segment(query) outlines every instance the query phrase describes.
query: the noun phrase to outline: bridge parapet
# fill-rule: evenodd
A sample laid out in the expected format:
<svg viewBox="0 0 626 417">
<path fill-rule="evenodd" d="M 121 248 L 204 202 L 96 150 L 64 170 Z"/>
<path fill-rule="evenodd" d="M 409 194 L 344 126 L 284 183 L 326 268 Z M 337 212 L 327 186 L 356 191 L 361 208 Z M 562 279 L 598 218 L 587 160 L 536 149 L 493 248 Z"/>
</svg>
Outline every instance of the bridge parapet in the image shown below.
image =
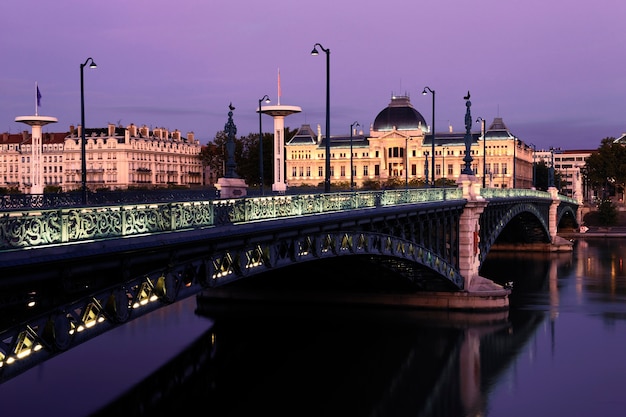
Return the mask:
<svg viewBox="0 0 626 417">
<path fill-rule="evenodd" d="M 50 245 L 56 245 L 89 240 L 110 239 L 152 233 L 160 233 L 257 221 L 394 205 L 462 199 L 460 191 L 455 188 L 427 188 L 423 189 L 393 190 L 255 197 L 236 199 L 152 203 L 129 205 L 30 210 L 19 210 L 3 213 L 0 217 L 0 251 Z"/>
<path fill-rule="evenodd" d="M 480 191 L 480 195 L 486 199 L 501 198 L 533 197 L 536 197 L 544 199 L 550 199 L 551 195 L 549 192 L 537 190 L 530 189 L 498 188 L 481 188 Z"/>
</svg>

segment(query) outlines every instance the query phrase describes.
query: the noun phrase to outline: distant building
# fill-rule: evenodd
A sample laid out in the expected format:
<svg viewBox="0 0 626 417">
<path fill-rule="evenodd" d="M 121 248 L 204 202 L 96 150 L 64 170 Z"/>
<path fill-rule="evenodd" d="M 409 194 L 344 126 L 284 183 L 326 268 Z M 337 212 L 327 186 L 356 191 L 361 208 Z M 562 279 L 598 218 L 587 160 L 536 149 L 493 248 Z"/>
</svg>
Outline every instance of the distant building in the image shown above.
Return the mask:
<svg viewBox="0 0 626 417">
<path fill-rule="evenodd" d="M 361 130 L 350 135 L 334 136 L 330 138 L 331 160 L 330 183 L 350 183 L 351 169 L 355 187 L 360 187 L 369 180 L 383 183 L 394 178 L 401 182 L 415 179 L 432 182 L 432 154 L 433 135 L 423 116 L 412 106 L 408 96 L 393 96 L 389 105 L 378 114 L 370 128 L 369 136 L 365 136 Z M 472 132 L 470 151 L 472 158 L 471 169 L 481 181 L 485 176 L 486 187 L 503 188 L 531 188 L 533 184 L 532 170 L 533 148 L 511 134 L 501 118 L 495 118 L 483 137 L 482 132 Z M 325 140 L 318 125 L 316 132 L 308 125 L 303 125 L 292 139 L 286 143 L 286 178 L 289 186 L 311 185 L 316 186 L 325 180 Z M 456 180 L 465 166 L 465 132 L 453 132 L 451 127 L 447 133 L 437 132 L 435 136 L 435 155 L 434 178 L 438 184 L 444 179 Z"/>
<path fill-rule="evenodd" d="M 595 197 L 585 182 L 583 170 L 589 157 L 595 150 L 563 150 L 559 148 L 553 149 L 536 151 L 535 159 L 538 163 L 542 161 L 549 167 L 554 166 L 554 170 L 559 173 L 560 181 L 554 184 L 560 193 L 581 201 L 592 201 Z"/>
<path fill-rule="evenodd" d="M 149 129 L 145 126 L 139 127 L 132 124 L 124 128 L 109 124 L 106 129 L 86 129 L 86 180 L 88 188 L 92 190 L 107 188 L 112 190 L 146 186 L 153 187 L 184 186 L 189 187 L 202 185 L 203 177 L 202 165 L 199 156 L 201 146 L 190 131 L 184 138 L 178 130 L 171 132 L 163 128 Z M 81 186 L 81 127 L 75 128 L 71 125 L 69 133 L 42 133 L 42 162 L 44 185 L 58 185 L 64 191 L 80 190 Z M 0 141 L 0 187 L 13 188 L 25 193 L 30 192 L 31 179 L 30 175 L 31 135 L 26 130 L 20 134 L 2 134 Z"/>
</svg>

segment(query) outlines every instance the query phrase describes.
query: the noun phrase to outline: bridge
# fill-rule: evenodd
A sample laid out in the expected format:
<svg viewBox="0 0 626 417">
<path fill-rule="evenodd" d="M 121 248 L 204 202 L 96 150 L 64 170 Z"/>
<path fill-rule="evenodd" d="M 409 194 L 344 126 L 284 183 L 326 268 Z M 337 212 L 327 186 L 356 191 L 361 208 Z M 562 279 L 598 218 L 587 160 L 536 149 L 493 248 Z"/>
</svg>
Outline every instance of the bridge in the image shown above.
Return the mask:
<svg viewBox="0 0 626 417">
<path fill-rule="evenodd" d="M 0 306 L 5 312 L 0 331 L 0 382 L 116 326 L 182 298 L 224 288 L 252 276 L 299 264 L 348 257 L 382 266 L 401 275 L 411 290 L 393 301 L 408 306 L 480 311 L 507 309 L 509 290 L 479 276 L 480 266 L 492 247 L 502 243 L 542 245 L 548 250 L 555 245 L 558 228 L 578 226 L 578 202 L 551 189 L 547 192 L 524 189 L 484 189 L 474 182 L 460 179 L 458 187 L 308 194 L 176 202 L 13 210 L 0 214 Z"/>
</svg>

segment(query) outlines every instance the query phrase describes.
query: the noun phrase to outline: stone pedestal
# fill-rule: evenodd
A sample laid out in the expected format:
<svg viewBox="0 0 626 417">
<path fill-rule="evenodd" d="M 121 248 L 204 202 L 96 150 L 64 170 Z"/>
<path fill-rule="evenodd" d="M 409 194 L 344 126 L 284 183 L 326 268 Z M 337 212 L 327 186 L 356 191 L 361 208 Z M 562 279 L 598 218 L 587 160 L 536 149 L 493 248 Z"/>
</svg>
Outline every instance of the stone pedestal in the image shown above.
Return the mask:
<svg viewBox="0 0 626 417">
<path fill-rule="evenodd" d="M 287 188 L 285 183 L 276 183 L 272 184 L 272 191 L 275 193 L 281 194 L 285 194 Z"/>
<path fill-rule="evenodd" d="M 217 181 L 216 187 L 220 193 L 220 198 L 239 198 L 247 196 L 247 189 L 248 187 L 244 180 L 240 178 L 228 178 L 222 177 Z"/>
<path fill-rule="evenodd" d="M 463 198 L 467 199 L 467 203 L 463 212 L 459 220 L 459 240 L 461 249 L 459 259 L 459 270 L 465 281 L 465 289 L 471 292 L 472 282 L 479 275 L 478 270 L 480 265 L 479 252 L 479 243 L 480 230 L 479 219 L 487 203 L 480 194 L 480 181 L 473 175 L 462 174 L 457 181 L 458 186 L 463 189 Z"/>
</svg>

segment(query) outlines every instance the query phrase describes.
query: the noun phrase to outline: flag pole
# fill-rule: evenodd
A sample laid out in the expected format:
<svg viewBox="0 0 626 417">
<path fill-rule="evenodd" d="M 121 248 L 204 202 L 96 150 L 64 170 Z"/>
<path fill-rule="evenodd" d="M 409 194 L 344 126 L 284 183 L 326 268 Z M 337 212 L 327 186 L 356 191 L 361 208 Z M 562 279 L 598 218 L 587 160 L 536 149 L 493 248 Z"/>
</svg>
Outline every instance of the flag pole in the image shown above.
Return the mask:
<svg viewBox="0 0 626 417">
<path fill-rule="evenodd" d="M 38 107 L 39 103 L 38 92 L 38 83 L 36 80 L 36 87 L 35 102 L 35 106 L 36 112 L 35 110 L 35 115 L 38 116 Z"/>
<path fill-rule="evenodd" d="M 277 104 L 280 105 L 281 91 L 280 74 L 280 70 L 278 67 L 278 77 L 277 81 L 278 87 L 277 85 L 278 89 L 277 93 L 278 99 Z"/>
</svg>

